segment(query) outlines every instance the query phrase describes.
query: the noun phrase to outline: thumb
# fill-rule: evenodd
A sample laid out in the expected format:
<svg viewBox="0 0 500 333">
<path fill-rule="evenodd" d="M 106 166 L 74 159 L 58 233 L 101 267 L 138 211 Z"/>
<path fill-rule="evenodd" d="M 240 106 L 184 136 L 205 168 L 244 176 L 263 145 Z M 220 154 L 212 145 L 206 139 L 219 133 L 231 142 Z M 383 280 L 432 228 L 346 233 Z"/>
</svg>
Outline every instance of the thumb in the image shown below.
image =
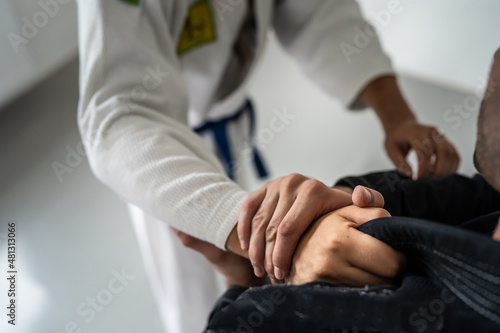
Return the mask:
<svg viewBox="0 0 500 333">
<path fill-rule="evenodd" d="M 384 198 L 381 193 L 375 190 L 359 185 L 353 190 L 352 197 L 353 204 L 359 207 L 374 207 L 383 208 L 385 204 Z"/>
<path fill-rule="evenodd" d="M 324 200 L 326 201 L 327 205 L 325 212 L 327 212 L 338 209 L 348 206 L 352 204 L 352 195 L 343 190 L 333 188 L 329 193 L 329 200 Z M 317 216 L 312 219 L 314 219 L 319 216 Z"/>
</svg>

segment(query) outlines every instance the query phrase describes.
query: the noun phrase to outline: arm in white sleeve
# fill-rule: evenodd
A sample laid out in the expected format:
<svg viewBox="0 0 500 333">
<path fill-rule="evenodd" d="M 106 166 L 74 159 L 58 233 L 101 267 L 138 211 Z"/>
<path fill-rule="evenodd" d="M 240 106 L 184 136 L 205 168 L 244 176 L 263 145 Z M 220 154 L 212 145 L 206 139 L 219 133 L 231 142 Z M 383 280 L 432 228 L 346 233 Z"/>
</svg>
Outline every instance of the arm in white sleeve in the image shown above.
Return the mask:
<svg viewBox="0 0 500 333">
<path fill-rule="evenodd" d="M 359 96 L 365 86 L 375 78 L 385 75 L 393 75 L 390 59 L 383 52 L 373 27 L 363 19 L 357 2 L 353 0 L 307 0 L 283 0 L 276 5 L 274 16 L 274 28 L 277 36 L 283 46 L 299 63 L 304 73 L 328 93 L 339 99 L 346 106 L 353 109 L 364 108 Z"/>
<path fill-rule="evenodd" d="M 138 7 L 119 0 L 82 0 L 78 2 L 79 16 L 80 74 L 80 95 L 78 123 L 92 170 L 99 179 L 122 197 L 160 220 L 175 220 L 179 224 L 174 227 L 223 248 L 228 236 L 236 223 L 240 207 L 247 193 L 225 176 L 223 168 L 204 142 L 187 126 L 188 94 L 180 72 L 172 30 L 178 28 L 181 8 L 172 1 L 153 0 L 140 2 Z"/>
</svg>

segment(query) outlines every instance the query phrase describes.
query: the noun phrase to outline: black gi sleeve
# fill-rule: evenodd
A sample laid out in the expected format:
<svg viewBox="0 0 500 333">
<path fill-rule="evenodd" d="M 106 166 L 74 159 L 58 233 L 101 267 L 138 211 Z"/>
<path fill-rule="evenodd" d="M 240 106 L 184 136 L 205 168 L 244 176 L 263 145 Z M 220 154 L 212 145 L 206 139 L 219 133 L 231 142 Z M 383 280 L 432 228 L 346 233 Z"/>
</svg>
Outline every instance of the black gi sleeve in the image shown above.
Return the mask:
<svg viewBox="0 0 500 333">
<path fill-rule="evenodd" d="M 484 180 L 482 176 L 476 175 L 472 178 L 462 176 L 456 174 L 439 178 L 423 177 L 417 180 L 413 180 L 409 177 L 397 171 L 386 171 L 373 173 L 358 177 L 347 177 L 340 180 L 335 184 L 354 188 L 359 184 L 379 191 L 385 198 L 385 208 L 394 216 L 402 216 L 420 218 L 444 223 L 457 225 L 476 217 L 500 210 L 500 194 Z"/>
<path fill-rule="evenodd" d="M 209 322 L 213 317 L 214 315 L 221 311 L 226 307 L 229 305 L 239 297 L 242 293 L 248 289 L 248 288 L 240 286 L 230 286 L 225 292 L 218 300 L 213 309 L 209 317 Z"/>
</svg>

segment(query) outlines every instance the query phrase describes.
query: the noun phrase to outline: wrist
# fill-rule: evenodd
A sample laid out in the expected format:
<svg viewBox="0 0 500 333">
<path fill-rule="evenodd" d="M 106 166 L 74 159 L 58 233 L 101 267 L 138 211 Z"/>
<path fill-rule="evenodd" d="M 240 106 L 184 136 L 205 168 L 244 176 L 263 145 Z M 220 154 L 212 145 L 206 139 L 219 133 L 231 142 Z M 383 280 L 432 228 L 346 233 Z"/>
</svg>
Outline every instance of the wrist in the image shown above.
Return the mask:
<svg viewBox="0 0 500 333">
<path fill-rule="evenodd" d="M 416 122 L 417 120 L 403 96 L 397 84 L 396 78 L 393 76 L 384 76 L 375 79 L 368 84 L 361 94 L 362 101 L 374 110 L 381 122 L 385 132 L 387 134 L 391 133 L 402 125 L 407 123 Z"/>
<path fill-rule="evenodd" d="M 226 241 L 226 242 L 225 246 L 227 250 L 248 259 L 249 258 L 248 253 L 248 251 L 244 251 L 241 247 L 237 231 L 237 225 L 235 225 Z"/>
</svg>

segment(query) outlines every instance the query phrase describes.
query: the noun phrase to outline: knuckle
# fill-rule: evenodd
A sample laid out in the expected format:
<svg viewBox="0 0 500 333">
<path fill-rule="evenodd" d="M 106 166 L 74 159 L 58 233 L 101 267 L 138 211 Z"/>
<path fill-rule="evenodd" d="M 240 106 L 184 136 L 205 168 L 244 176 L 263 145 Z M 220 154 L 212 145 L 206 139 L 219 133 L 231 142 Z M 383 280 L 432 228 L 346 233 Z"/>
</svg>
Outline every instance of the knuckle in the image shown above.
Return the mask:
<svg viewBox="0 0 500 333">
<path fill-rule="evenodd" d="M 431 134 L 431 137 L 434 142 L 438 144 L 447 144 L 449 143 L 445 136 L 440 132 L 436 129 L 434 127 L 434 129 Z"/>
<path fill-rule="evenodd" d="M 316 192 L 322 188 L 322 184 L 320 181 L 312 179 L 309 179 L 305 181 L 303 185 L 304 190 L 304 194 L 309 195 L 315 194 Z"/>
<path fill-rule="evenodd" d="M 293 179 L 289 178 L 285 178 L 281 184 L 280 191 L 282 191 L 284 193 L 290 193 L 295 192 L 296 189 L 299 183 Z"/>
<path fill-rule="evenodd" d="M 278 227 L 273 224 L 270 224 L 266 230 L 265 235 L 266 241 L 269 242 L 273 241 L 276 239 L 277 231 Z"/>
<path fill-rule="evenodd" d="M 314 271 L 318 278 L 321 279 L 326 279 L 331 280 L 329 279 L 338 280 L 342 278 L 341 273 L 337 270 L 331 268 L 328 260 L 320 260 L 316 266 L 315 265 Z"/>
<path fill-rule="evenodd" d="M 288 220 L 283 220 L 279 226 L 277 231 L 279 235 L 286 238 L 291 236 L 292 235 L 294 230 L 294 226 L 292 222 Z"/>
<path fill-rule="evenodd" d="M 416 151 L 418 162 L 419 164 L 423 164 L 427 162 L 430 158 L 432 156 L 428 154 L 425 150 L 420 149 L 416 150 Z"/>
<path fill-rule="evenodd" d="M 373 219 L 388 217 L 392 216 L 391 215 L 387 210 L 380 208 L 376 208 L 374 212 L 374 216 Z"/>
<path fill-rule="evenodd" d="M 241 208 L 241 212 L 243 212 L 249 214 L 254 212 L 258 209 L 261 204 L 263 200 L 263 198 L 260 200 L 259 200 L 255 197 L 251 197 L 252 196 L 249 197 L 243 201 Z"/>
<path fill-rule="evenodd" d="M 254 265 L 261 265 L 263 260 L 262 253 L 262 251 L 261 251 L 254 246 L 252 247 L 250 247 L 248 252 L 249 258 L 253 266 Z"/>
<path fill-rule="evenodd" d="M 330 236 L 328 242 L 328 249 L 332 252 L 340 252 L 344 249 L 345 245 L 345 242 L 343 238 L 337 234 L 334 234 Z"/>
<path fill-rule="evenodd" d="M 304 177 L 304 176 L 298 173 L 292 173 L 287 176 L 286 177 L 287 180 L 294 180 L 303 179 Z"/>
<path fill-rule="evenodd" d="M 254 216 L 252 219 L 252 225 L 256 227 L 259 226 L 260 226 L 266 222 L 267 218 L 264 212 L 260 211 L 258 211 Z"/>
<path fill-rule="evenodd" d="M 292 173 L 287 176 L 283 177 L 283 186 L 286 188 L 293 188 L 298 184 L 302 182 L 305 178 L 303 175 L 296 173 Z"/>
</svg>

